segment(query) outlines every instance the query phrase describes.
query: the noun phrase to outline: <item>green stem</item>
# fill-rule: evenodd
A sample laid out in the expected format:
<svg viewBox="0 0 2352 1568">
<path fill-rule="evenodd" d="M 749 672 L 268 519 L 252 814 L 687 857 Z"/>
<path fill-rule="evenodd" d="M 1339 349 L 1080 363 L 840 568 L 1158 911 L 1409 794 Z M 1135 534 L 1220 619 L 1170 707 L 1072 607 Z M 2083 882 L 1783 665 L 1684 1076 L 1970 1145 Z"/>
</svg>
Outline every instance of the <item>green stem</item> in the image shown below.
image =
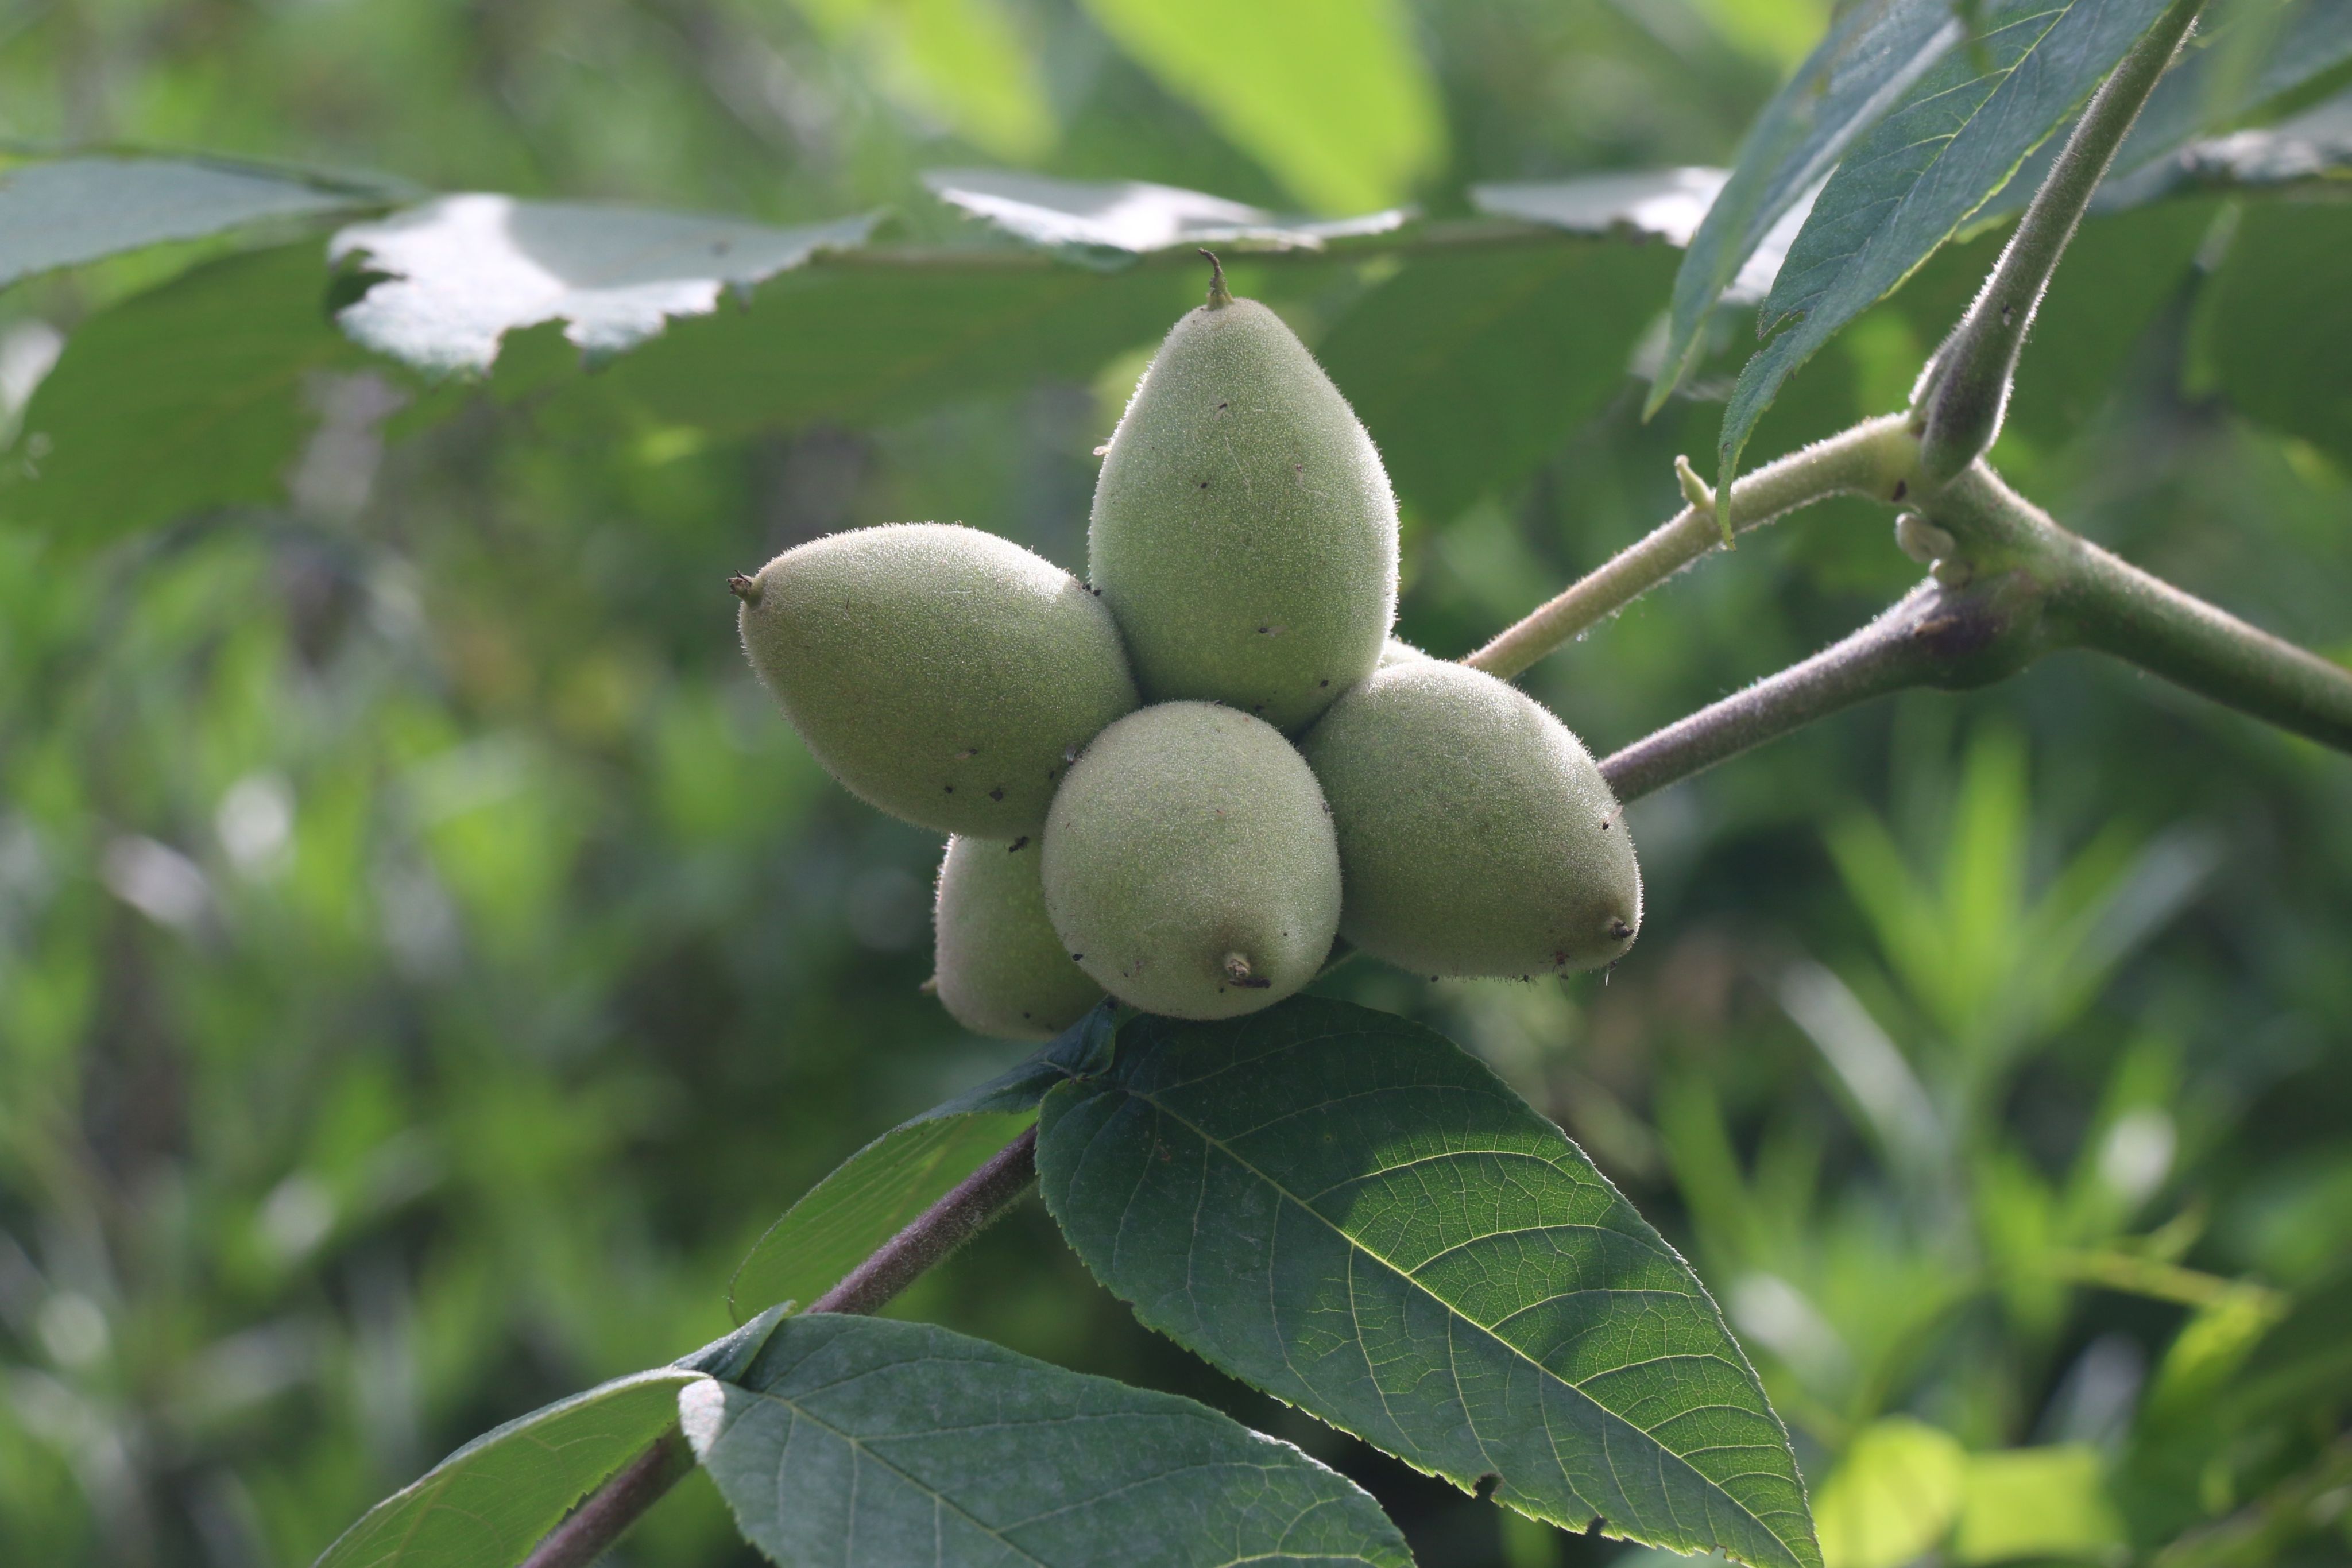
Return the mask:
<svg viewBox="0 0 2352 1568">
<path fill-rule="evenodd" d="M 1723 543 L 1715 510 L 1694 503 L 1463 660 L 1473 667 L 1508 680 Z M 1741 477 L 1734 486 L 1729 510 L 1740 530 L 1755 528 L 1808 504 L 1840 494 L 1865 494 L 1900 502 L 1908 492 L 1916 445 L 1904 415 L 1871 419 Z"/>
<path fill-rule="evenodd" d="M 1979 461 L 1937 494 L 1931 509 L 1936 520 L 1962 538 L 1971 555 L 2021 561 L 2045 587 L 2052 635 L 2056 641 L 2116 656 L 2200 695 L 2338 749 L 2352 751 L 2352 672 L 2266 632 L 2162 580 L 2056 525 Z"/>
<path fill-rule="evenodd" d="M 1935 484 L 1950 479 L 1990 446 L 2000 429 L 2022 345 L 2048 284 L 2094 193 L 2150 93 L 2184 39 L 2205 0 L 2177 0 L 2129 51 L 2094 95 L 1979 295 L 1929 366 L 1915 405 L 1922 428 L 1921 470 Z"/>
</svg>

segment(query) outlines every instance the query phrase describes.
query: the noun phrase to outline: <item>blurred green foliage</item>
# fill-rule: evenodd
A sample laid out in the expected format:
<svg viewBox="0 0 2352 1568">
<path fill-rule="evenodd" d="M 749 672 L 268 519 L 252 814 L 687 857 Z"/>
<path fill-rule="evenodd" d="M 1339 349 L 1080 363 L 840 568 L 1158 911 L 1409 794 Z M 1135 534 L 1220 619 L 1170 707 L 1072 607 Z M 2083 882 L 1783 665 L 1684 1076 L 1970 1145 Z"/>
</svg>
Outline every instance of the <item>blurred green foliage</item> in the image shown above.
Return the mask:
<svg viewBox="0 0 2352 1568">
<path fill-rule="evenodd" d="M 121 517 L 119 543 L 0 526 L 0 1563 L 291 1567 L 459 1442 L 540 1403 L 673 1356 L 725 1331 L 727 1279 L 764 1228 L 847 1152 L 1018 1053 L 963 1036 L 922 996 L 933 842 L 832 787 L 772 712 L 737 652 L 724 578 L 817 532 L 906 517 L 970 521 L 1078 566 L 1097 446 L 1190 279 L 1141 268 L 1106 287 L 1022 273 L 921 381 L 864 376 L 858 341 L 793 355 L 842 286 L 897 294 L 863 308 L 940 335 L 919 278 L 783 283 L 751 316 L 701 319 L 594 377 L 550 329 L 512 339 L 488 384 L 422 389 L 368 366 L 273 267 L 292 251 L 205 240 L 20 284 L 0 298 L 0 424 L 12 427 L 63 333 L 77 350 L 43 394 L 123 411 L 187 383 L 285 411 L 295 464 L 187 428 L 138 465 L 52 472 Z M 1633 809 L 1650 886 L 1646 941 L 1610 976 L 1542 986 L 1423 983 L 1357 965 L 1334 988 L 1445 1028 L 1558 1118 L 1699 1267 L 1793 1427 L 1838 1568 L 1947 1559 L 2326 1563 L 2351 1550 L 2352 768 L 2112 666 L 2072 659 L 1985 695 L 1922 695 L 1842 718 Z M 1130 0 L 589 0 L 574 5 L 110 3 L 0 8 L 0 133 L 20 142 L 176 145 L 478 188 L 819 221 L 889 204 L 915 239 L 952 237 L 960 221 L 916 193 L 919 168 L 1005 160 L 1070 178 L 1149 178 L 1292 211 L 1408 198 L 1452 214 L 1467 182 L 1727 160 L 1743 126 L 1825 21 L 1819 0 L 1439 0 L 1401 6 L 1212 6 L 1235 68 Z M 2205 200 L 2094 220 L 2053 293 L 1999 460 L 2068 523 L 2284 635 L 2352 654 L 2341 212 Z M 1234 271 L 1318 340 L 1384 440 L 1408 446 L 1405 635 L 1459 654 L 1677 506 L 1671 458 L 1712 442 L 1748 326 L 1727 313 L 1688 396 L 1645 425 L 1622 366 L 1662 300 L 1672 257 L 1638 251 L 1451 263 L 1241 263 Z M 1742 545 L 1554 657 L 1529 685 L 1602 751 L 1843 632 L 1915 576 L 1874 511 L 1832 505 Z M 1071 1366 L 1203 1396 L 1362 1479 L 1430 1565 L 1607 1562 L 1622 1549 L 1516 1521 L 1230 1385 L 1136 1327 L 1028 1205 L 896 1307 Z M 1990 261 L 1997 233 L 1946 252 L 1806 367 L 1759 428 L 1759 458 L 1893 405 Z M 290 382 L 171 358 L 170 313 L 234 287 L 268 332 L 316 346 Z M 751 1561 L 702 1481 L 676 1492 L 624 1552 L 645 1564 Z M 1433 440 L 1469 410 L 1507 432 L 1516 472 L 1465 475 Z M 742 327 L 777 343 L 756 385 L 703 374 L 694 340 Z M 142 533 L 144 486 L 200 464 L 212 509 Z M 1311 82 L 1291 89 L 1300 17 L 1331 30 Z"/>
</svg>

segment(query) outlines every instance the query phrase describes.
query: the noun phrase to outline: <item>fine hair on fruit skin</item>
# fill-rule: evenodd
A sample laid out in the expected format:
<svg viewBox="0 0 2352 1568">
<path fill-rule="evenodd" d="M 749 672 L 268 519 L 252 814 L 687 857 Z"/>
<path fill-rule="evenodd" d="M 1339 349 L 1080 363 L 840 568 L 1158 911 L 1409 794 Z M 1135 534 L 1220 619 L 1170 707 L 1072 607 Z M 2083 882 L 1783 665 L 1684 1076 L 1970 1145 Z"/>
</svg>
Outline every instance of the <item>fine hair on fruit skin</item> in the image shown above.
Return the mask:
<svg viewBox="0 0 2352 1568">
<path fill-rule="evenodd" d="M 1378 452 L 1347 402 L 1297 337 L 1265 306 L 1223 293 L 1221 272 L 1208 302 L 1177 322 L 1136 390 L 1106 450 L 1089 528 L 1089 576 L 1117 617 L 1148 700 L 1218 700 L 1294 732 L 1376 665 L 1395 614 L 1399 550 L 1396 504 Z"/>
<path fill-rule="evenodd" d="M 888 813 L 935 831 L 1003 840 L 1041 831 L 1055 787 L 1079 749 L 1139 700 L 1116 627 L 1102 601 L 1074 577 L 1006 538 L 961 526 L 916 522 L 863 528 L 821 538 L 779 555 L 752 577 L 735 579 L 742 641 L 753 666 L 818 760 L 852 791 Z"/>
<path fill-rule="evenodd" d="M 958 836 L 950 840 L 940 869 L 934 906 L 935 985 L 939 998 L 954 1019 L 974 1032 L 1004 1039 L 1044 1040 L 1057 1035 L 1101 999 L 1104 990 L 1070 958 L 1046 915 L 1041 878 L 1042 847 L 1034 835 L 1006 842 Z"/>
<path fill-rule="evenodd" d="M 1612 963 L 1630 946 L 1641 925 L 1641 879 L 1620 805 L 1583 746 L 1553 715 L 1508 683 L 1456 663 L 1415 659 L 1389 665 L 1343 696 L 1299 742 L 1331 802 L 1346 888 L 1341 936 L 1367 953 L 1423 976 L 1528 977 L 1587 969 Z"/>
<path fill-rule="evenodd" d="M 1055 800 L 1045 833 L 1044 889 L 1048 915 L 1072 957 L 1111 995 L 1148 1011 L 1189 1019 L 1213 1019 L 1249 1013 L 1290 996 L 1314 978 L 1330 950 L 1341 907 L 1339 852 L 1321 791 L 1303 758 L 1272 726 L 1230 707 L 1198 702 L 1174 702 L 1144 708 L 1107 728 L 1075 765 Z"/>
</svg>

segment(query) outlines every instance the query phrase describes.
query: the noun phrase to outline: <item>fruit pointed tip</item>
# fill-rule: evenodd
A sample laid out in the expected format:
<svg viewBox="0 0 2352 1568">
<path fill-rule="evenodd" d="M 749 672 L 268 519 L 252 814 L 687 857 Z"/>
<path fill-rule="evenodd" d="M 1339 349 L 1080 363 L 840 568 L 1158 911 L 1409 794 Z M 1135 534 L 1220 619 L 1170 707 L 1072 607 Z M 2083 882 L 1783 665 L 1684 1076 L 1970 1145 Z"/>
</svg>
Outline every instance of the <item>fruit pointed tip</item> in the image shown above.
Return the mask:
<svg viewBox="0 0 2352 1568">
<path fill-rule="evenodd" d="M 1204 247 L 1200 247 L 1198 253 L 1208 260 L 1212 267 L 1212 276 L 1207 294 L 1206 308 L 1213 309 L 1222 308 L 1233 303 L 1234 297 L 1228 289 L 1219 256 Z"/>
<path fill-rule="evenodd" d="M 1248 989 L 1269 988 L 1272 983 L 1270 979 L 1256 975 L 1246 955 L 1236 951 L 1226 954 L 1222 962 L 1223 973 L 1228 983 L 1237 988 Z"/>
<path fill-rule="evenodd" d="M 730 578 L 728 583 L 730 591 L 748 606 L 755 606 L 759 603 L 763 592 L 762 585 L 756 577 L 737 573 Z"/>
</svg>

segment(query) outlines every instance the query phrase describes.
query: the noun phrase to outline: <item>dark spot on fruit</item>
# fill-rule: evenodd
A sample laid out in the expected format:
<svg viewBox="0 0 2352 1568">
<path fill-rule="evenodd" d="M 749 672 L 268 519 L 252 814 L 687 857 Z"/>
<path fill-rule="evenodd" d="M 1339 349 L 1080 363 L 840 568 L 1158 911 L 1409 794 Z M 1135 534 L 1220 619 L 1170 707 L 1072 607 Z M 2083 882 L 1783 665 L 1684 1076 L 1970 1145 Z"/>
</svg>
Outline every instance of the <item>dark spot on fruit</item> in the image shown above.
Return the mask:
<svg viewBox="0 0 2352 1568">
<path fill-rule="evenodd" d="M 1216 405 L 1218 412 L 1223 412 L 1229 409 L 1229 402 L 1221 402 Z"/>
<path fill-rule="evenodd" d="M 1894 487 L 1891 499 L 1898 502 L 1904 499 L 1907 494 L 1907 481 L 1898 479 Z"/>
<path fill-rule="evenodd" d="M 1609 831 L 1612 825 L 1609 820 L 1605 818 L 1601 821 L 1600 826 L 1602 831 Z"/>
<path fill-rule="evenodd" d="M 992 800 L 1001 802 L 1005 798 L 1005 792 L 1002 785 L 989 790 L 989 797 Z"/>
<path fill-rule="evenodd" d="M 1082 961 L 1085 956 L 1084 953 L 1073 953 L 1069 955 L 1073 961 Z"/>
<path fill-rule="evenodd" d="M 1199 483 L 1198 488 L 1202 490 L 1206 490 L 1210 488 L 1210 481 L 1203 480 Z"/>
<path fill-rule="evenodd" d="M 1327 688 L 1330 684 L 1329 679 L 1326 678 L 1318 681 L 1318 688 Z"/>
<path fill-rule="evenodd" d="M 1023 835 L 1013 841 L 1008 848 L 1008 852 L 1017 852 L 1024 848 L 1029 841 L 1028 836 Z"/>
<path fill-rule="evenodd" d="M 944 792 L 951 794 L 954 792 L 954 786 L 950 783 L 943 786 Z"/>
</svg>

